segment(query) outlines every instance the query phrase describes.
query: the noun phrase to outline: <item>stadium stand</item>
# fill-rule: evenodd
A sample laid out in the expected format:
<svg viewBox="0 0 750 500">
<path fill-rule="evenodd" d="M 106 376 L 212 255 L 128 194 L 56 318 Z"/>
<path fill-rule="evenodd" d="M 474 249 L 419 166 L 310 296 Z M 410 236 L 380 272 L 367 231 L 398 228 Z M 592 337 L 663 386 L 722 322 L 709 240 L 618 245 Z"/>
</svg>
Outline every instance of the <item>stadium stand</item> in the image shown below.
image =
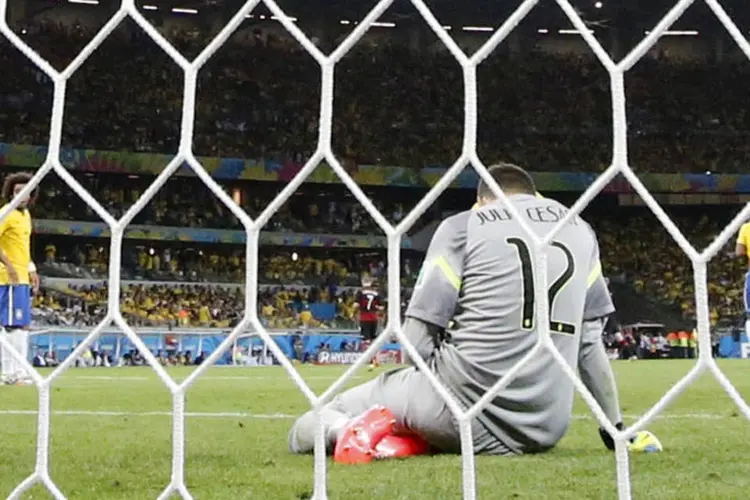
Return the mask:
<svg viewBox="0 0 750 500">
<path fill-rule="evenodd" d="M 667 232 L 660 228 L 657 220 L 647 210 L 631 209 L 625 219 L 600 217 L 593 219 L 599 235 L 604 267 L 607 275 L 630 284 L 634 290 L 665 304 L 672 306 L 686 320 L 695 320 L 694 286 L 690 261 L 673 241 Z M 709 299 L 711 320 L 714 327 L 720 323 L 736 323 L 745 311 L 741 288 L 737 286 L 736 277 L 742 274 L 742 264 L 734 256 L 732 247 L 719 255 L 709 263 Z M 703 207 L 699 210 L 674 211 L 671 215 L 690 241 L 699 248 L 703 248 L 712 241 L 731 218 L 733 214 L 725 208 L 714 207 L 710 208 Z"/>
<path fill-rule="evenodd" d="M 0 412 L 8 417 L 8 477 L 20 474 L 14 441 L 27 445 L 38 427 L 37 473 L 48 470 L 50 407 L 54 432 L 66 431 L 65 439 L 54 438 L 53 478 L 102 498 L 150 496 L 160 453 L 158 440 L 133 421 L 136 414 L 173 416 L 172 454 L 184 464 L 184 428 L 188 427 L 190 461 L 210 471 L 189 471 L 190 492 L 210 483 L 217 496 L 321 498 L 320 475 L 327 464 L 318 457 L 314 489 L 266 445 L 284 445 L 277 426 L 302 407 L 277 390 L 287 381 L 236 369 L 229 378 L 216 369 L 212 383 L 192 388 L 188 407 L 181 387 L 169 407 L 168 393 L 159 385 L 164 405 L 156 408 L 156 375 L 125 371 L 82 370 L 53 388 L 61 397 L 40 384 L 38 411 L 9 397 Z M 120 310 L 138 335 L 126 340 L 119 325 L 112 325 L 73 362 L 75 367 L 144 366 L 149 352 L 186 387 L 192 382 L 186 365 L 201 365 L 245 315 L 246 235 L 239 221 L 183 166 L 125 230 L 121 266 Z M 725 35 L 722 41 L 700 21 L 701 36 L 667 37 L 626 75 L 628 162 L 688 240 L 700 249 L 712 241 L 750 196 L 747 91 L 750 68 Z M 436 183 L 464 148 L 464 76 L 454 56 L 433 42 L 418 15 L 389 12 L 400 28 L 369 35 L 336 65 L 332 149 L 362 191 L 391 222 L 399 222 Z M 388 242 L 361 204 L 323 164 L 262 228 L 258 258 L 258 317 L 274 339 L 267 344 L 248 326 L 215 364 L 279 365 L 269 347 L 275 344 L 292 363 L 350 364 L 363 356 L 356 296 L 365 275 L 374 278 L 387 307 Z M 520 27 L 478 68 L 478 152 L 483 161 L 509 160 L 530 169 L 542 194 L 571 205 L 609 164 L 612 156 L 612 102 L 609 76 L 582 42 L 564 34 L 570 21 L 560 13 Z M 297 174 L 315 149 L 319 134 L 320 68 L 290 36 L 270 27 L 270 12 L 252 18 L 200 71 L 193 148 L 202 166 L 240 207 L 254 219 Z M 179 147 L 184 92 L 182 71 L 128 18 L 68 81 L 60 162 L 116 218 L 136 202 Z M 601 338 L 612 359 L 694 359 L 698 355 L 694 274 L 692 264 L 620 174 L 583 213 L 599 236 L 603 269 L 618 308 Z M 37 367 L 56 367 L 107 314 L 110 235 L 93 210 L 52 173 L 41 183 L 34 213 L 33 255 L 43 282 L 33 301 L 32 363 Z M 702 489 L 732 498 L 732 462 L 743 463 L 735 409 L 714 406 L 716 388 L 694 387 L 695 398 L 682 403 L 691 412 L 662 415 L 666 450 L 680 455 L 680 468 L 651 461 L 648 483 L 657 493 L 668 476 L 670 488 L 685 497 Z M 0 175 L 38 168 L 47 154 L 52 89 L 48 78 L 0 36 Z M 39 0 L 17 0 L 9 15 L 13 29 L 57 68 L 62 68 L 91 37 L 116 2 L 70 0 L 30 7 Z M 733 254 L 732 241 L 707 265 L 712 356 L 743 357 L 750 345 L 735 326 L 743 319 L 742 264 Z M 547 462 L 535 456 L 522 473 L 498 462 L 490 472 L 480 461 L 482 498 L 501 478 L 514 477 L 513 484 L 504 486 L 510 496 L 548 496 L 568 471 L 584 466 L 610 479 L 611 471 L 586 455 L 595 423 L 576 409 L 574 426 L 592 431 Z M 241 0 L 168 2 L 136 3 L 187 58 L 196 55 L 227 15 Z M 476 178 L 463 172 L 401 241 L 400 263 L 402 313 L 415 283 L 427 243 L 439 221 L 474 204 Z M 424 478 L 401 462 L 402 474 L 387 474 L 371 489 L 363 471 L 346 472 L 348 481 L 330 481 L 331 495 L 445 496 L 444 473 Z M 637 7 L 656 12 L 658 0 L 625 2 L 574 2 L 576 10 L 606 12 L 594 29 L 615 60 L 653 24 L 609 15 Z M 633 397 L 622 409 L 628 422 L 681 375 L 682 362 L 619 364 L 618 379 Z M 449 7 L 455 16 L 437 16 L 462 44 L 478 45 L 482 40 L 460 23 L 465 5 L 430 0 L 430 7 Z M 362 18 L 347 12 L 331 21 L 312 12 L 322 31 L 349 28 Z M 592 473 L 567 490 L 609 497 Z M 393 337 L 373 359 L 402 363 L 401 347 Z M 323 380 L 336 372 L 325 366 L 303 367 L 297 372 L 307 381 Z M 617 468 L 620 498 L 630 498 L 628 475 L 629 465 Z M 218 400 L 228 404 L 233 426 L 215 420 L 226 407 L 203 407 Z M 91 425 L 93 414 L 116 418 L 118 428 Z M 283 7 L 318 10 L 318 2 L 287 1 Z M 337 34 L 313 42 L 328 50 L 342 39 Z M 332 0 L 324 6 L 347 9 L 364 1 Z M 498 24 L 481 12 L 484 31 L 496 31 Z M 483 9 L 507 8 L 510 3 L 482 1 Z M 183 426 L 184 414 L 201 418 L 201 425 Z M 38 426 L 14 424 L 23 417 L 39 418 Z M 173 466 L 172 485 L 185 480 Z M 729 443 L 728 452 L 715 446 L 720 438 Z M 323 384 L 311 383 L 311 390 L 322 395 Z M 167 440 L 165 429 L 146 424 Z M 222 456 L 202 446 L 222 447 Z M 132 474 L 132 464 L 150 471 Z M 239 482 L 228 469 L 239 469 Z"/>
<path fill-rule="evenodd" d="M 520 59 L 500 50 L 480 69 L 480 155 L 487 158 L 503 157 L 539 170 L 599 171 L 609 164 L 611 128 L 609 82 L 594 56 L 534 52 Z M 376 44 L 362 44 L 341 65 L 344 76 L 336 85 L 335 149 L 350 162 L 416 166 L 442 164 L 456 156 L 461 145 L 462 121 L 461 74 L 452 56 L 443 51 L 428 52 L 404 50 L 402 44 L 380 41 Z M 198 155 L 246 158 L 271 155 L 298 162 L 310 153 L 317 131 L 319 73 L 311 58 L 286 36 L 257 35 L 234 39 L 218 53 L 200 75 L 195 146 Z M 638 171 L 679 172 L 744 172 L 750 151 L 744 139 L 749 119 L 736 109 L 750 70 L 745 61 L 677 61 L 665 58 L 642 61 L 628 76 L 629 125 L 635 131 L 630 157 Z M 105 42 L 107 57 L 95 55 L 70 82 L 63 145 L 83 148 L 173 153 L 177 148 L 183 76 L 163 52 L 150 49 L 152 41 L 122 28 Z M 52 90 L 41 73 L 3 40 L 0 55 L 3 66 L 21 68 L 1 82 L 0 141 L 15 144 L 45 144 Z M 70 59 L 93 32 L 92 26 L 35 21 L 24 27 L 23 38 L 58 67 Z M 196 55 L 206 38 L 177 30 L 169 36 L 183 53 Z M 89 94 L 103 91 L 129 106 L 113 108 L 108 102 L 89 100 Z M 707 98 L 704 91 L 714 84 L 727 90 Z M 241 69 L 263 67 L 260 73 Z M 533 85 L 544 80 L 551 88 Z"/>
<path fill-rule="evenodd" d="M 237 322 L 244 305 L 238 287 L 244 276 L 244 249 L 240 224 L 196 178 L 179 176 L 171 180 L 132 222 L 151 228 L 144 234 L 125 240 L 122 277 L 134 283 L 122 290 L 124 310 L 135 326 L 229 327 Z M 511 51 L 500 51 L 480 67 L 480 154 L 487 158 L 504 157 L 542 173 L 599 171 L 609 162 L 610 113 L 608 79 L 591 55 L 539 50 L 520 58 Z M 356 57 L 342 61 L 336 88 L 335 146 L 349 170 L 372 164 L 373 172 L 385 167 L 428 168 L 448 164 L 460 148 L 462 103 L 457 92 L 462 80 L 452 56 L 442 51 L 403 50 L 403 43 L 379 40 L 356 47 Z M 153 180 L 154 169 L 123 171 L 123 162 L 109 162 L 118 153 L 174 153 L 182 98 L 181 75 L 164 53 L 146 50 L 151 40 L 120 28 L 105 42 L 108 58 L 95 55 L 70 82 L 63 145 L 87 151 L 86 165 L 73 158 L 74 175 L 114 216 L 121 216 Z M 200 75 L 195 153 L 213 158 L 262 158 L 260 164 L 294 172 L 309 154 L 317 133 L 318 73 L 309 57 L 287 36 L 256 29 L 250 36 L 234 37 Z M 266 231 L 295 236 L 294 240 L 278 239 L 262 246 L 258 272 L 265 291 L 259 310 L 270 328 L 356 328 L 351 299 L 363 273 L 384 277 L 385 246 L 372 241 L 383 233 L 343 185 L 306 184 L 267 224 Z M 746 115 L 737 111 L 736 93 L 727 91 L 705 99 L 700 90 L 717 82 L 738 88 L 750 69 L 730 57 L 722 62 L 664 57 L 647 58 L 628 75 L 629 126 L 636 131 L 630 153 L 633 166 L 641 172 L 742 172 L 750 154 L 743 138 L 748 126 Z M 50 325 L 91 325 L 101 318 L 106 297 L 107 239 L 95 231 L 79 231 L 80 223 L 97 224 L 98 216 L 56 177 L 44 180 L 33 215 L 47 224 L 34 239 L 34 255 L 46 280 L 43 292 L 35 301 L 38 322 Z M 600 234 L 605 271 L 632 311 L 621 311 L 620 321 L 633 322 L 646 313 L 671 323 L 692 325 L 695 316 L 690 262 L 648 213 L 635 207 L 610 214 L 616 195 L 605 195 L 585 212 Z M 6 146 L 0 160 L 6 173 L 16 168 L 13 152 L 45 143 L 51 91 L 45 77 L 3 39 L 0 61 L 17 69 L 0 83 L 0 141 Z M 96 27 L 92 25 L 36 19 L 23 25 L 22 37 L 58 67 L 74 55 Z M 740 263 L 726 254 L 710 262 L 711 319 L 714 325 L 734 323 L 742 312 L 742 297 L 731 277 L 738 275 Z M 426 192 L 425 182 L 398 179 L 401 189 L 389 188 L 392 172 L 375 174 L 379 182 L 362 185 L 368 198 L 393 222 L 399 222 Z M 240 206 L 255 218 L 283 187 L 283 183 L 256 182 L 225 172 L 222 162 L 216 178 Z M 711 240 L 731 216 L 722 200 L 696 223 L 696 209 L 667 207 L 690 241 L 701 245 Z M 449 190 L 417 223 L 414 234 L 472 203 L 472 190 Z M 184 54 L 195 54 L 204 45 L 206 34 L 172 28 L 168 36 Z M 403 250 L 402 284 L 407 294 L 422 257 L 418 248 Z M 114 108 L 86 96 L 103 91 L 129 106 Z M 309 235 L 341 235 L 359 240 L 343 246 L 331 238 L 313 241 Z M 185 230 L 234 231 L 216 238 Z M 572 202 L 572 193 L 551 191 L 544 194 Z M 535 88 L 528 82 L 549 81 L 552 89 Z M 184 233 L 167 233 L 165 228 L 180 228 Z"/>
<path fill-rule="evenodd" d="M 630 284 L 632 289 L 676 310 L 679 317 L 691 322 L 694 318 L 693 286 L 689 261 L 648 211 L 636 208 L 626 209 L 615 217 L 608 216 L 606 208 L 594 203 L 585 216 L 594 223 L 600 237 L 605 271 L 612 279 Z M 168 281 L 204 283 L 240 283 L 244 277 L 244 251 L 240 245 L 232 245 L 153 241 L 127 241 L 123 255 L 123 276 L 129 280 Z M 260 279 L 265 285 L 307 287 L 311 290 L 324 290 L 330 287 L 358 287 L 363 272 L 377 277 L 385 274 L 383 250 L 329 249 L 264 247 L 259 264 Z M 105 276 L 109 249 L 102 241 L 45 235 L 35 238 L 35 255 L 46 277 L 85 277 L 94 281 Z M 712 319 L 715 325 L 722 319 L 733 323 L 741 313 L 743 306 L 741 291 L 731 279 L 740 273 L 741 264 L 727 252 L 711 262 L 710 298 Z M 715 206 L 707 217 L 706 211 L 670 209 L 678 225 L 683 228 L 688 239 L 700 247 L 712 239 L 731 216 L 731 211 Z M 271 224 L 270 229 L 310 228 L 325 233 L 355 233 L 357 226 L 351 220 L 325 216 L 316 218 L 317 224 L 304 211 L 286 212 L 283 223 Z M 407 287 L 413 282 L 420 258 L 419 252 L 411 252 L 403 259 L 402 284 Z M 64 210 L 58 217 L 52 204 L 41 213 L 52 219 L 70 219 L 77 211 Z M 165 201 L 161 213 L 182 214 L 187 206 Z M 226 220 L 216 216 L 195 223 L 210 228 L 213 221 Z M 162 220 L 144 218 L 143 222 L 158 225 Z M 648 239 L 641 238 L 645 230 L 653 236 Z M 173 199 L 167 190 L 166 199 Z M 110 208 L 117 209 L 119 205 L 113 204 Z"/>
<path fill-rule="evenodd" d="M 268 230 L 313 233 L 383 234 L 377 225 L 351 194 L 337 185 L 334 191 L 312 187 L 298 193 L 274 215 L 267 226 Z M 134 224 L 221 229 L 241 229 L 241 224 L 229 211 L 201 182 L 193 178 L 175 178 L 134 219 Z M 35 209 L 35 218 L 62 220 L 99 221 L 98 217 L 76 194 L 72 192 L 57 178 L 51 178 L 42 185 Z M 145 190 L 153 179 L 149 176 L 124 179 L 122 175 L 103 174 L 95 177 L 80 176 L 81 184 L 90 190 L 101 193 L 104 207 L 116 216 L 121 216 Z M 257 217 L 284 186 L 247 182 L 241 183 L 235 182 L 224 185 L 225 189 L 251 217 Z M 394 193 L 375 188 L 366 191 L 376 206 L 394 222 L 399 222 L 424 191 L 415 189 Z M 461 209 L 471 198 L 462 195 L 463 204 L 446 205 L 450 199 L 443 200 L 444 209 Z M 435 218 L 438 212 L 434 209 L 429 212 Z"/>
<path fill-rule="evenodd" d="M 234 326 L 242 314 L 244 305 L 243 289 L 236 284 L 244 280 L 244 259 L 236 254 L 224 255 L 219 252 L 208 255 L 189 271 L 182 266 L 192 264 L 182 260 L 183 255 L 198 254 L 193 251 L 172 253 L 169 248 L 151 256 L 142 246 L 134 263 L 137 267 L 125 270 L 124 277 L 146 284 L 128 286 L 123 291 L 123 310 L 135 325 L 142 326 L 206 327 L 223 328 Z M 355 328 L 354 291 L 360 279 L 360 271 L 350 271 L 347 263 L 330 258 L 303 256 L 294 261 L 288 253 L 264 257 L 259 264 L 263 286 L 259 312 L 269 328 Z M 103 317 L 107 288 L 101 281 L 107 257 L 106 253 L 91 245 L 84 251 L 72 256 L 78 263 L 60 262 L 48 256 L 56 252 L 56 246 L 46 245 L 47 259 L 39 270 L 50 275 L 82 276 L 87 271 L 89 278 L 84 284 L 61 277 L 52 279 L 35 302 L 40 322 L 53 325 L 88 326 L 95 324 Z M 374 277 L 383 275 L 383 262 L 357 268 Z M 405 280 L 414 280 L 414 275 L 405 274 Z M 186 283 L 189 276 L 195 283 Z M 226 272 L 227 266 L 235 271 Z M 163 265 L 160 257 L 166 257 Z"/>
</svg>

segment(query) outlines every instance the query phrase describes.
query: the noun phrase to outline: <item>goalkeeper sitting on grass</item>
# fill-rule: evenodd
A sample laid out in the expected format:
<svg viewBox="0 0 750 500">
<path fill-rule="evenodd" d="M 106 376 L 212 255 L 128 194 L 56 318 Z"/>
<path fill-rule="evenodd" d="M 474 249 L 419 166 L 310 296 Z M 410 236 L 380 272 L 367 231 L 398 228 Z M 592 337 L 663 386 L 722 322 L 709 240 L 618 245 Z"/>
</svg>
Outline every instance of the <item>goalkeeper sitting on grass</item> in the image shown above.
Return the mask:
<svg viewBox="0 0 750 500">
<path fill-rule="evenodd" d="M 435 232 L 406 314 L 404 332 L 426 364 L 464 409 L 471 407 L 532 349 L 538 337 L 536 283 L 532 266 L 532 246 L 517 220 L 499 203 L 487 185 L 480 182 L 475 208 L 444 220 Z M 460 453 L 461 443 L 458 423 L 442 398 L 416 366 L 389 371 L 371 381 L 342 393 L 321 410 L 328 451 L 341 463 L 360 463 L 379 458 L 414 455 L 429 452 Z M 615 381 L 602 341 L 603 319 L 615 311 L 601 271 L 598 245 L 592 228 L 580 218 L 574 218 L 557 236 L 548 250 L 550 329 L 556 347 L 570 367 L 577 370 L 609 420 L 619 428 L 623 427 Z M 574 397 L 574 385 L 546 348 L 525 364 L 508 386 L 497 394 L 472 422 L 473 446 L 476 454 L 509 455 L 544 452 L 555 446 L 569 428 Z M 567 212 L 567 208 L 555 201 L 538 197 L 531 177 L 520 167 L 502 163 L 489 170 L 531 229 L 543 238 Z M 289 449 L 296 454 L 313 452 L 316 418 L 311 410 L 296 421 L 289 435 Z M 615 449 L 611 435 L 600 429 L 599 433 L 608 449 Z"/>
</svg>

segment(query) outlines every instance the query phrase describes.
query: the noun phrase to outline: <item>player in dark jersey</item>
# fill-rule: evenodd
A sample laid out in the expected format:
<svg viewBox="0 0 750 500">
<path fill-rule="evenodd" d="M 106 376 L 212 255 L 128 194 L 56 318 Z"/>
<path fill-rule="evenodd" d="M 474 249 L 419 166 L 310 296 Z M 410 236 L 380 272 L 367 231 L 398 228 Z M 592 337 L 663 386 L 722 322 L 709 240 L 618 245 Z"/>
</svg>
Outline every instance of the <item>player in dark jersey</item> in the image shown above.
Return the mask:
<svg viewBox="0 0 750 500">
<path fill-rule="evenodd" d="M 363 350 L 367 348 L 377 336 L 379 313 L 383 309 L 379 294 L 371 279 L 366 278 L 362 280 L 363 289 L 359 291 L 356 298 L 356 302 L 359 313 L 360 331 L 362 338 L 362 342 Z M 380 366 L 376 354 L 371 363 L 371 369 Z"/>
</svg>

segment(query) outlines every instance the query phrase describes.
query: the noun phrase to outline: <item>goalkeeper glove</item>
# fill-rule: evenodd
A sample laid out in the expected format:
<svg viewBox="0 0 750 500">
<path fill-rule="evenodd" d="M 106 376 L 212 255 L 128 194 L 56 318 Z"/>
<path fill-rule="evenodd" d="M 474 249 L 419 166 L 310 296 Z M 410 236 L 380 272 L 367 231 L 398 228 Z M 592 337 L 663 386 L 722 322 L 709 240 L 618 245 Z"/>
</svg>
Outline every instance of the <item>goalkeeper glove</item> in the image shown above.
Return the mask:
<svg viewBox="0 0 750 500">
<path fill-rule="evenodd" d="M 612 451 L 615 450 L 615 445 L 613 437 L 603 428 L 599 427 L 599 434 L 603 442 L 607 449 Z M 622 422 L 618 422 L 615 426 L 616 429 L 620 431 L 623 430 L 624 426 Z"/>
</svg>

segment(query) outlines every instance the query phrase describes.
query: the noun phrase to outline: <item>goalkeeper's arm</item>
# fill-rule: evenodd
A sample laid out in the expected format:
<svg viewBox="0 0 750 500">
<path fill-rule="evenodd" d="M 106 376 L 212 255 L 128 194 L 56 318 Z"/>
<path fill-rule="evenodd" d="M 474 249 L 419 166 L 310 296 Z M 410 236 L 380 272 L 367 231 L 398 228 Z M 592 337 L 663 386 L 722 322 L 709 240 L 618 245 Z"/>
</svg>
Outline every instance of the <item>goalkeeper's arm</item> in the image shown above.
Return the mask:
<svg viewBox="0 0 750 500">
<path fill-rule="evenodd" d="M 443 330 L 439 327 L 416 318 L 407 316 L 404 322 L 403 327 L 404 335 L 414 347 L 420 357 L 425 361 L 429 360 L 435 349 L 439 344 L 441 335 Z M 407 355 L 407 359 L 403 362 L 413 365 L 416 363 Z"/>
<path fill-rule="evenodd" d="M 605 318 L 583 321 L 583 326 L 578 366 L 581 378 L 585 385 L 602 409 L 606 416 L 618 429 L 622 429 L 622 418 L 615 379 L 612 369 L 603 344 L 602 335 L 605 323 Z M 614 443 L 608 433 L 602 430 L 601 436 L 608 448 L 614 449 Z"/>
</svg>

